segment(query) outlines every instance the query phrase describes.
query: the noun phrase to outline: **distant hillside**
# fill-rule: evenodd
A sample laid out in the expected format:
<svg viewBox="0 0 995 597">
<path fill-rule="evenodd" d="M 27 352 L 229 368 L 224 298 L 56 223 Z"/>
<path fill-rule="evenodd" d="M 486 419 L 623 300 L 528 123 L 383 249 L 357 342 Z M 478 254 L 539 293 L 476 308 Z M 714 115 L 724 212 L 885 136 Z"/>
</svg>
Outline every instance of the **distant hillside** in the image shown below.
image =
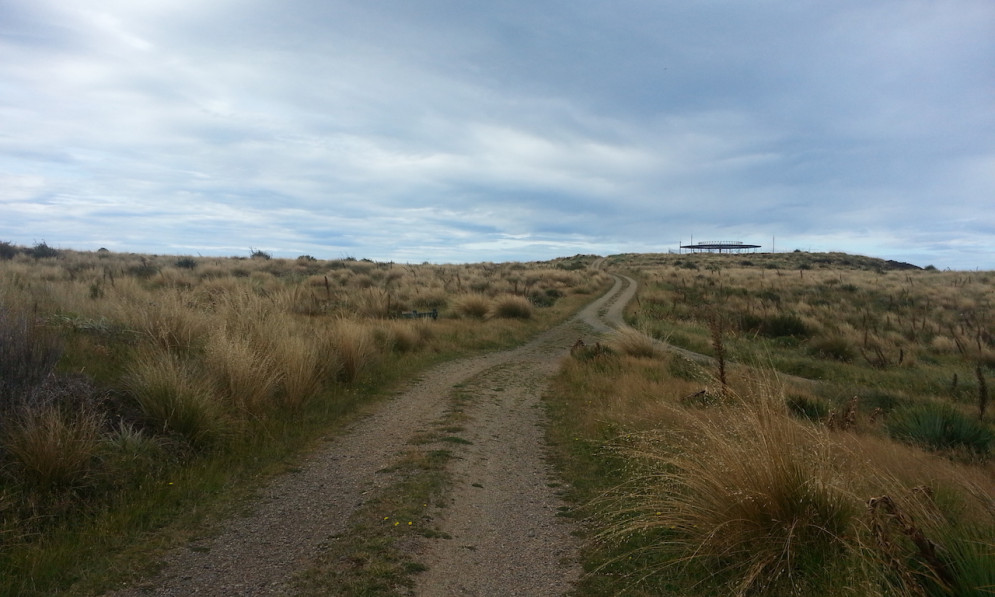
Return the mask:
<svg viewBox="0 0 995 597">
<path fill-rule="evenodd" d="M 924 268 L 909 263 L 838 252 L 818 253 L 797 251 L 788 253 L 691 253 L 623 254 L 607 257 L 608 263 L 614 265 L 672 265 L 692 269 L 714 267 L 754 267 L 781 270 L 832 269 L 852 269 L 874 271 L 907 270 L 920 270 Z"/>
</svg>

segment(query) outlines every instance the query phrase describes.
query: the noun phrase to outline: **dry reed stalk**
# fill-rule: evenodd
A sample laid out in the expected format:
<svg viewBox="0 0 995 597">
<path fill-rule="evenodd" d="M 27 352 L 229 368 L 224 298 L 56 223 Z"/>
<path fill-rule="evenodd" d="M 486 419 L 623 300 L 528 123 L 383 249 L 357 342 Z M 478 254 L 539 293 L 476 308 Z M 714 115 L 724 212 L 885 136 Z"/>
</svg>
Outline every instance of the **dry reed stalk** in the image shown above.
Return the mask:
<svg viewBox="0 0 995 597">
<path fill-rule="evenodd" d="M 889 495 L 868 499 L 867 507 L 872 523 L 872 528 L 878 548 L 884 556 L 888 565 L 900 576 L 906 588 L 918 595 L 926 595 L 925 589 L 916 579 L 903 559 L 899 548 L 891 538 L 889 528 L 894 526 L 914 544 L 920 559 L 929 569 L 933 577 L 945 587 L 952 587 L 954 580 L 953 575 L 937 553 L 943 549 L 926 536 L 923 530 L 908 514 L 901 510 Z"/>
<path fill-rule="evenodd" d="M 987 409 L 989 398 L 987 385 L 985 375 L 981 365 L 979 364 L 975 366 L 975 371 L 978 382 L 978 414 L 979 420 L 984 420 L 985 414 Z"/>
</svg>

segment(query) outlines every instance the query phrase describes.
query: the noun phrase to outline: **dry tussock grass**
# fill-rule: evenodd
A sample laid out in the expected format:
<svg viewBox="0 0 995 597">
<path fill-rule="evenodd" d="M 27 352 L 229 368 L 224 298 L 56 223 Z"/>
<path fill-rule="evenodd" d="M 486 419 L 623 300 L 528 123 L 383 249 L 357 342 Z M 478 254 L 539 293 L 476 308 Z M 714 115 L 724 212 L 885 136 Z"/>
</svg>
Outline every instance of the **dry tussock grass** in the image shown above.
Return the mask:
<svg viewBox="0 0 995 597">
<path fill-rule="evenodd" d="M 971 593 L 991 582 L 995 545 L 988 534 L 995 526 L 995 477 L 992 463 L 959 463 L 886 439 L 878 426 L 859 415 L 844 434 L 821 423 L 793 418 L 786 405 L 786 393 L 818 400 L 809 386 L 786 387 L 773 371 L 738 368 L 725 389 L 687 374 L 678 357 L 636 358 L 617 353 L 588 358 L 579 353 L 563 365 L 556 393 L 572 396 L 571 433 L 590 439 L 612 437 L 610 452 L 625 462 L 612 465 L 625 471 L 624 481 L 594 501 L 602 526 L 595 543 L 615 551 L 606 568 L 637 560 L 644 565 L 629 572 L 624 582 L 641 583 L 643 579 L 682 576 L 732 594 L 901 594 Z M 721 399 L 705 402 L 687 401 L 689 394 L 714 392 Z"/>
<path fill-rule="evenodd" d="M 211 378 L 216 393 L 240 410 L 257 413 L 271 406 L 273 397 L 281 379 L 274 360 L 274 353 L 261 347 L 250 337 L 237 333 L 226 327 L 219 327 L 212 331 L 205 344 L 204 351 L 204 364 L 207 375 Z"/>
<path fill-rule="evenodd" d="M 319 398 L 338 396 L 348 386 L 362 382 L 342 409 L 392 377 L 377 368 L 397 364 L 402 371 L 433 359 L 427 354 L 456 354 L 468 350 L 493 349 L 534 333 L 580 303 L 573 295 L 605 283 L 604 274 L 561 271 L 553 264 L 397 265 L 345 259 L 336 261 L 155 256 L 59 251 L 57 256 L 37 260 L 22 253 L 0 261 L 0 309 L 16 308 L 32 315 L 32 334 L 43 330 L 66 337 L 63 365 L 92 376 L 101 389 L 113 390 L 112 398 L 93 403 L 93 422 L 75 411 L 35 409 L 16 426 L 5 406 L 0 437 L 0 499 L 26 503 L 42 495 L 42 485 L 73 485 L 74 501 L 56 513 L 40 511 L 38 519 L 3 519 L 2 538 L 26 536 L 73 521 L 72 508 L 93 511 L 116 506 L 119 491 L 181 471 L 195 477 L 202 471 L 185 469 L 194 451 L 208 463 L 222 447 L 226 458 L 265 444 L 279 453 L 278 443 L 300 441 L 294 433 L 310 433 L 342 412 Z M 494 296 L 511 305 L 508 312 L 531 320 L 511 322 L 500 318 L 453 317 L 458 297 L 472 293 L 487 300 L 483 312 L 489 315 Z M 440 309 L 440 320 L 396 320 L 402 311 Z M 307 431 L 296 429 L 283 435 L 284 421 L 301 415 Z M 33 384 L 52 373 L 37 363 Z M 91 478 L 87 461 L 96 461 L 99 474 Z M 529 304 L 524 295 L 542 298 L 542 306 Z M 262 427 L 273 435 L 248 436 Z M 591 260 L 573 260 L 570 267 L 582 267 Z M 116 420 L 117 425 L 96 425 L 96 421 Z"/>
<path fill-rule="evenodd" d="M 319 393 L 327 380 L 338 376 L 341 370 L 341 364 L 338 354 L 332 349 L 331 342 L 321 337 L 289 332 L 288 328 L 284 326 L 284 332 L 272 335 L 267 342 L 267 349 L 273 356 L 274 366 L 279 376 L 277 399 L 280 406 L 286 408 L 299 408 L 307 401 Z"/>
<path fill-rule="evenodd" d="M 514 295 L 503 295 L 495 298 L 491 306 L 489 317 L 504 319 L 528 319 L 532 318 L 534 311 L 532 304 L 525 297 Z"/>
<path fill-rule="evenodd" d="M 192 364 L 183 362 L 177 355 L 158 347 L 140 351 L 123 379 L 123 385 L 140 408 L 146 424 L 154 431 L 173 433 L 183 438 L 195 447 L 204 448 L 220 439 L 228 427 L 228 420 L 220 402 L 210 391 L 211 385 L 200 375 Z"/>
<path fill-rule="evenodd" d="M 460 317 L 483 320 L 491 312 L 491 300 L 487 295 L 475 293 L 460 295 L 454 299 L 451 309 Z"/>
<path fill-rule="evenodd" d="M 70 488 L 80 483 L 89 475 L 100 447 L 103 416 L 93 409 L 85 408 L 74 410 L 55 404 L 48 404 L 33 408 L 23 409 L 9 420 L 3 422 L 2 447 L 11 457 L 14 464 L 14 474 L 31 485 L 44 490 Z"/>
<path fill-rule="evenodd" d="M 629 356 L 651 358 L 656 357 L 659 350 L 654 343 L 651 337 L 644 333 L 631 328 L 626 328 L 617 331 L 609 341 L 614 348 L 621 353 Z"/>
<path fill-rule="evenodd" d="M 371 328 L 355 321 L 340 318 L 329 331 L 332 349 L 337 356 L 340 366 L 338 374 L 341 381 L 350 382 L 357 380 L 363 372 L 375 364 L 378 354 L 375 337 Z"/>
</svg>

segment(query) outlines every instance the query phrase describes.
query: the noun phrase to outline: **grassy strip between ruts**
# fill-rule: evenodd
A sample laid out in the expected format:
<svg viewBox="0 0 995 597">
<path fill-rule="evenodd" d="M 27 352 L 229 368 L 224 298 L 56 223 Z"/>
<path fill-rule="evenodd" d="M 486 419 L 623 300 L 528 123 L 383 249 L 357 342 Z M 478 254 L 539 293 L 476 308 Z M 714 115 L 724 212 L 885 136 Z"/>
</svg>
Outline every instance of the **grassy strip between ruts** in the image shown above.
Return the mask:
<svg viewBox="0 0 995 597">
<path fill-rule="evenodd" d="M 393 596 L 409 592 L 414 584 L 414 575 L 426 569 L 415 557 L 416 544 L 422 539 L 449 539 L 433 522 L 441 509 L 446 507 L 445 494 L 453 482 L 445 467 L 454 455 L 443 447 L 448 444 L 469 444 L 468 440 L 456 435 L 463 430 L 463 406 L 471 397 L 458 386 L 452 394 L 449 410 L 431 429 L 415 433 L 409 442 L 413 446 L 398 462 L 379 473 L 392 476 L 392 481 L 385 489 L 362 505 L 352 516 L 350 529 L 345 533 L 329 538 L 322 546 L 321 553 L 309 569 L 299 574 L 294 583 L 296 591 L 303 597 L 324 595 L 359 596 Z"/>
<path fill-rule="evenodd" d="M 409 546 L 420 538 L 444 537 L 433 524 L 434 512 L 445 506 L 441 498 L 450 481 L 445 468 L 452 455 L 447 449 L 411 450 L 397 464 L 381 472 L 396 478 L 380 495 L 368 501 L 353 515 L 351 528 L 345 533 L 331 537 L 322 545 L 320 555 L 310 569 L 300 574 L 294 582 L 296 593 L 303 596 L 335 595 L 348 596 L 382 596 L 403 594 L 413 586 L 413 575 L 426 569 L 415 558 Z"/>
</svg>

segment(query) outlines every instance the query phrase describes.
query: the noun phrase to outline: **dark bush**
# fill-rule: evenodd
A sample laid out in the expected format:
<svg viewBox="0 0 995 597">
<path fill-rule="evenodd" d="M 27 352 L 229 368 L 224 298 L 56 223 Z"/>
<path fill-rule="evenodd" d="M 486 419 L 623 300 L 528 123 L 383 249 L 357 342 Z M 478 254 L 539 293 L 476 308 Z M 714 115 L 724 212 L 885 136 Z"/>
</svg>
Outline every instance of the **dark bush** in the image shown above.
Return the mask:
<svg viewBox="0 0 995 597">
<path fill-rule="evenodd" d="M 786 397 L 786 404 L 790 412 L 797 417 L 814 421 L 822 420 L 828 416 L 830 409 L 829 405 L 824 400 L 805 395 L 797 394 L 793 394 Z"/>
<path fill-rule="evenodd" d="M 812 333 L 800 318 L 793 314 L 781 314 L 765 318 L 759 331 L 765 336 L 773 338 L 791 336 L 789 337 L 801 338 L 808 337 Z"/>
<path fill-rule="evenodd" d="M 18 247 L 9 242 L 5 241 L 0 241 L 0 259 L 7 260 L 12 259 L 20 252 Z"/>
<path fill-rule="evenodd" d="M 50 258 L 59 256 L 59 251 L 49 246 L 44 241 L 37 244 L 27 252 L 34 258 Z"/>
<path fill-rule="evenodd" d="M 906 397 L 879 390 L 870 390 L 860 393 L 860 403 L 867 409 L 871 410 L 876 409 L 880 409 L 885 412 L 889 412 L 898 408 L 905 406 L 909 403 L 909 399 Z"/>
<path fill-rule="evenodd" d="M 127 269 L 127 273 L 137 278 L 144 279 L 152 278 L 160 272 L 159 266 L 143 258 L 140 264 L 132 266 Z"/>
<path fill-rule="evenodd" d="M 52 373 L 62 354 L 62 344 L 52 332 L 37 324 L 27 315 L 15 312 L 0 304 L 0 412 L 7 410 L 15 402 L 22 401 L 31 390 L 39 386 Z"/>
<path fill-rule="evenodd" d="M 887 430 L 891 436 L 902 441 L 933 450 L 963 449 L 972 454 L 984 457 L 988 455 L 995 440 L 995 434 L 990 427 L 983 422 L 965 414 L 949 404 L 926 402 L 895 410 L 889 416 L 886 423 Z"/>
<path fill-rule="evenodd" d="M 764 321 L 761 316 L 751 313 L 741 313 L 738 318 L 738 323 L 740 331 L 751 333 L 759 333 L 762 327 Z"/>
<path fill-rule="evenodd" d="M 184 269 L 195 269 L 198 264 L 195 258 L 189 257 L 182 257 L 176 261 L 175 265 L 179 268 Z"/>
<path fill-rule="evenodd" d="M 558 299 L 565 295 L 557 289 L 548 289 L 543 292 L 533 292 L 528 298 L 533 305 L 537 307 L 552 307 Z"/>
<path fill-rule="evenodd" d="M 808 347 L 808 353 L 815 357 L 834 360 L 847 363 L 852 362 L 856 355 L 854 348 L 849 341 L 844 338 L 837 336 L 821 337 L 813 339 Z"/>
</svg>

